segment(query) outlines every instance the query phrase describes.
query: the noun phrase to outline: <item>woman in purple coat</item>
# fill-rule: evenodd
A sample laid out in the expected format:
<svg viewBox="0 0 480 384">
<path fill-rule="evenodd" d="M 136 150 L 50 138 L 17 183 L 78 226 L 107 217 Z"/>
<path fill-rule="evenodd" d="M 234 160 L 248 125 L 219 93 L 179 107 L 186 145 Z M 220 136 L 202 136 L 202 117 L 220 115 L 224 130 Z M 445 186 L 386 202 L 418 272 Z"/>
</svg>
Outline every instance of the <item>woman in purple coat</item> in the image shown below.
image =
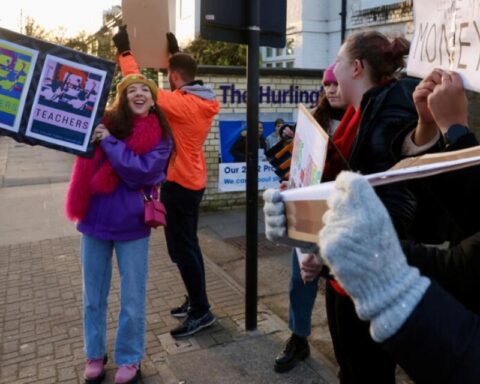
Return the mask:
<svg viewBox="0 0 480 384">
<path fill-rule="evenodd" d="M 81 259 L 83 280 L 84 324 L 84 348 L 87 361 L 84 375 L 86 383 L 100 383 L 105 376 L 106 348 L 107 300 L 111 282 L 113 249 L 116 255 L 121 284 L 120 313 L 115 345 L 115 361 L 119 368 L 115 376 L 115 383 L 136 383 L 140 375 L 140 363 L 144 355 L 146 299 L 146 290 L 148 267 L 148 252 L 150 229 L 144 222 L 144 192 L 149 194 L 155 186 L 165 179 L 167 165 L 173 144 L 168 123 L 155 102 L 157 87 L 154 82 L 139 74 L 126 76 L 117 86 L 117 97 L 113 106 L 107 112 L 103 122 L 96 127 L 93 135 L 96 145 L 93 159 L 76 158 L 66 201 L 66 213 L 69 219 L 76 221 L 78 230 L 82 233 L 81 244 Z"/>
</svg>

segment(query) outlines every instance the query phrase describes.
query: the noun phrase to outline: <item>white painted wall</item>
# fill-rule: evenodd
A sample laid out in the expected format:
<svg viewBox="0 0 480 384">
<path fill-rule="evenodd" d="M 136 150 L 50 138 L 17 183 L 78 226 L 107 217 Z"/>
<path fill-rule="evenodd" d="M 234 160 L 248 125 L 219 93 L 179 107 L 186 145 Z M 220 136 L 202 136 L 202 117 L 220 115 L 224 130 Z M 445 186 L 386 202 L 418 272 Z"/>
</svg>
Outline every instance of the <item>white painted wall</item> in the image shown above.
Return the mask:
<svg viewBox="0 0 480 384">
<path fill-rule="evenodd" d="M 341 39 L 341 0 L 287 0 L 287 41 L 291 40 L 293 50 L 289 55 L 286 49 L 278 50 L 274 48 L 270 49 L 271 57 L 267 57 L 267 48 L 261 47 L 262 65 L 272 67 L 282 66 L 286 67 L 288 63 L 293 63 L 293 67 L 304 68 L 323 69 L 333 62 L 340 47 Z M 413 22 L 392 23 L 385 25 L 366 26 L 360 25 L 350 25 L 351 17 L 355 12 L 384 5 L 389 5 L 401 2 L 401 0 L 347 0 L 347 35 L 358 30 L 373 28 L 391 36 L 403 35 L 408 38 L 412 36 L 413 30 Z M 175 4 L 175 23 L 174 30 L 181 46 L 187 45 L 200 31 L 200 0 L 169 0 Z"/>
</svg>

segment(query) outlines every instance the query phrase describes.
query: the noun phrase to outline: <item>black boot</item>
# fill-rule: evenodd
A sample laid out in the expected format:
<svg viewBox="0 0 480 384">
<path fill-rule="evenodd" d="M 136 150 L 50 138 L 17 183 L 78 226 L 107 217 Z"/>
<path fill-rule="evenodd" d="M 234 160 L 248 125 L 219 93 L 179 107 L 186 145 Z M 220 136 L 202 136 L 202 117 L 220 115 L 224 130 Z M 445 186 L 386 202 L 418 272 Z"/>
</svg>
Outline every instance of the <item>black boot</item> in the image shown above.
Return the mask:
<svg viewBox="0 0 480 384">
<path fill-rule="evenodd" d="M 310 350 L 309 345 L 307 339 L 296 335 L 292 333 L 292 336 L 287 340 L 284 351 L 276 357 L 275 361 L 274 370 L 278 373 L 288 372 L 289 371 L 296 366 L 297 363 L 307 358 L 310 354 Z"/>
</svg>

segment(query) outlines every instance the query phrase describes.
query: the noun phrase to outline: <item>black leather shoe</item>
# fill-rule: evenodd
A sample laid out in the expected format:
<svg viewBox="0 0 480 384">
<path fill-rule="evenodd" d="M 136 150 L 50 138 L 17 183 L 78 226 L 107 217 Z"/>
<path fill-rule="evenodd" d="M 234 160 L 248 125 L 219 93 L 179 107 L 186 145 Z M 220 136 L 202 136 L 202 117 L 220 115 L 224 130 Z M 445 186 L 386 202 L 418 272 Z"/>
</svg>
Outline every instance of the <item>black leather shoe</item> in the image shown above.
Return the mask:
<svg viewBox="0 0 480 384">
<path fill-rule="evenodd" d="M 292 333 L 292 336 L 287 340 L 284 351 L 276 357 L 275 362 L 274 369 L 277 373 L 281 373 L 288 372 L 296 366 L 298 362 L 303 360 L 310 356 L 310 350 L 309 345 L 307 339 L 298 336 Z"/>
</svg>

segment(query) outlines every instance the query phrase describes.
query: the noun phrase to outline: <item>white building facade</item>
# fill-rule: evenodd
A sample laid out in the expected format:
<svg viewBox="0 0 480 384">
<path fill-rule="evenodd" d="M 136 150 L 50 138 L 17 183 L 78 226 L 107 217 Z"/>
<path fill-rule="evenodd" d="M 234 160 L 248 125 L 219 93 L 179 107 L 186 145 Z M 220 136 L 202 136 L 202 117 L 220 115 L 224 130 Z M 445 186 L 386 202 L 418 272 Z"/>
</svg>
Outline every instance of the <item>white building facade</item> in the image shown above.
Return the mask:
<svg viewBox="0 0 480 384">
<path fill-rule="evenodd" d="M 343 35 L 347 36 L 357 30 L 376 29 L 392 37 L 399 36 L 412 37 L 413 31 L 413 0 L 287 0 L 287 44 L 285 48 L 279 48 L 261 47 L 262 66 L 274 68 L 300 68 L 323 69 L 333 62 L 340 47 Z M 172 22 L 173 28 L 181 46 L 185 46 L 200 33 L 200 0 L 170 0 L 175 18 Z M 342 11 L 346 16 L 342 23 Z"/>
</svg>

